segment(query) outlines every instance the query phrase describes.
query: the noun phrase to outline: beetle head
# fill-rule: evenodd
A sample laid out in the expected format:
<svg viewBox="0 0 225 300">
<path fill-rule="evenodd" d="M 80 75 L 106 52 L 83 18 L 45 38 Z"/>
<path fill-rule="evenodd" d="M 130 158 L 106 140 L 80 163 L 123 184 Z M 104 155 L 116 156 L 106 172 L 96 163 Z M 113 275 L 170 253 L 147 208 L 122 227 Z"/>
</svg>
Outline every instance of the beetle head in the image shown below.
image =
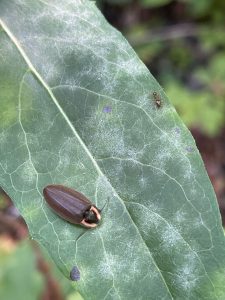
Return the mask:
<svg viewBox="0 0 225 300">
<path fill-rule="evenodd" d="M 88 210 L 84 212 L 84 218 L 81 223 L 83 225 L 86 227 L 91 228 L 96 227 L 99 222 L 101 218 L 100 212 L 97 207 L 93 206 L 90 206 L 92 207 Z"/>
</svg>

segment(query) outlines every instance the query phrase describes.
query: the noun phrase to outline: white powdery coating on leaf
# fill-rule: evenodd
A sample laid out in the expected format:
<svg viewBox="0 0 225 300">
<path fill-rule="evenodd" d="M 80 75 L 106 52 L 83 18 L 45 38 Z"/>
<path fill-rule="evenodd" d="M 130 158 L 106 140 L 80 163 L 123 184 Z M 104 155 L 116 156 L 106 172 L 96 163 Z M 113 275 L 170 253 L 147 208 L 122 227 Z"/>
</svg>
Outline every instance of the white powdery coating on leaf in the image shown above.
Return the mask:
<svg viewBox="0 0 225 300">
<path fill-rule="evenodd" d="M 197 283 L 199 277 L 203 275 L 200 270 L 199 266 L 199 262 L 197 262 L 196 255 L 193 253 L 189 253 L 188 255 L 184 255 L 183 258 L 181 265 L 177 266 L 176 270 L 175 271 L 177 276 L 175 282 L 178 286 L 182 287 L 185 291 L 189 291 L 189 292 L 194 288 Z"/>
<path fill-rule="evenodd" d="M 108 197 L 112 195 L 112 192 L 113 190 L 111 185 L 105 176 L 98 176 L 96 179 L 96 192 L 99 193 L 103 194 L 105 198 L 107 195 Z M 102 196 L 101 194 L 101 198 L 103 198 Z"/>
<path fill-rule="evenodd" d="M 70 240 L 74 239 L 74 235 L 73 233 L 67 224 L 66 224 L 62 231 L 61 230 L 60 235 L 64 236 L 62 237 L 65 238 L 66 240 Z"/>
<path fill-rule="evenodd" d="M 187 217 L 188 217 L 187 213 L 181 210 L 178 210 L 175 214 L 173 218 L 173 223 L 178 226 L 179 229 L 179 226 L 183 226 L 183 223 L 184 225 L 187 221 Z"/>
<path fill-rule="evenodd" d="M 118 278 L 120 273 L 127 269 L 127 263 L 124 259 L 123 261 L 119 255 L 115 255 L 108 253 L 107 253 L 106 257 L 106 261 L 102 261 L 99 266 L 99 271 L 102 276 L 108 278 L 113 277 L 113 274 L 117 274 Z"/>
<path fill-rule="evenodd" d="M 24 181 L 30 183 L 36 183 L 37 175 L 33 165 L 31 162 L 32 161 L 27 161 L 22 165 L 18 167 L 16 172 L 13 174 L 16 174 L 22 178 L 23 178 Z"/>
<path fill-rule="evenodd" d="M 175 159 L 175 158 L 172 153 L 172 152 L 169 151 L 168 147 L 166 147 L 163 143 L 162 146 L 158 152 L 157 153 L 153 162 L 153 165 L 157 166 L 157 168 L 161 170 L 158 171 L 164 171 L 167 163 L 170 161 Z"/>
<path fill-rule="evenodd" d="M 166 247 L 171 247 L 175 246 L 179 247 L 179 245 L 182 241 L 181 237 L 180 236 L 172 227 L 168 226 L 169 227 L 165 227 L 161 233 L 162 235 L 162 239 Z"/>
<path fill-rule="evenodd" d="M 143 189 L 147 187 L 149 183 L 149 179 L 144 176 L 140 176 L 140 178 L 138 179 L 140 187 Z"/>
<path fill-rule="evenodd" d="M 139 76 L 146 72 L 146 67 L 137 60 L 136 57 L 131 57 L 126 61 L 125 61 L 121 59 L 121 62 L 119 59 L 118 63 L 124 70 L 128 74 L 134 78 Z"/>
<path fill-rule="evenodd" d="M 110 151 L 109 155 L 112 156 L 124 156 L 127 150 L 124 144 L 124 142 L 123 131 L 119 128 L 108 127 L 106 131 L 106 128 L 107 124 L 105 120 L 100 120 L 98 124 L 98 127 L 96 132 L 94 136 L 93 137 L 93 143 L 89 144 L 90 150 L 91 148 L 92 153 L 101 153 L 101 151 L 100 147 L 102 148 L 104 147 Z M 86 128 L 90 128 L 91 129 L 96 124 L 96 120 L 91 118 L 90 118 L 86 124 Z M 100 142 L 96 144 L 96 140 Z"/>
</svg>

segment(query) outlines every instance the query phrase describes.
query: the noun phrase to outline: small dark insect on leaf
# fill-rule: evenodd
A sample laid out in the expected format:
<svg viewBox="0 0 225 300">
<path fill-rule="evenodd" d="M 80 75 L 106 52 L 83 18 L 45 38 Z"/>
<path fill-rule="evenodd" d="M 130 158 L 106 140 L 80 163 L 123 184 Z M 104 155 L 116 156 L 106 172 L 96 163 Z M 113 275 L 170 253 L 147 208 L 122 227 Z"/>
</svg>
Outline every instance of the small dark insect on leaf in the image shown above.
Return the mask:
<svg viewBox="0 0 225 300">
<path fill-rule="evenodd" d="M 157 92 L 153 92 L 153 96 L 155 103 L 158 109 L 159 108 L 163 105 L 162 104 L 161 97 L 160 96 Z"/>
<path fill-rule="evenodd" d="M 79 269 L 75 266 L 74 266 L 71 271 L 70 273 L 70 277 L 72 281 L 76 281 L 80 280 L 80 273 Z"/>
</svg>

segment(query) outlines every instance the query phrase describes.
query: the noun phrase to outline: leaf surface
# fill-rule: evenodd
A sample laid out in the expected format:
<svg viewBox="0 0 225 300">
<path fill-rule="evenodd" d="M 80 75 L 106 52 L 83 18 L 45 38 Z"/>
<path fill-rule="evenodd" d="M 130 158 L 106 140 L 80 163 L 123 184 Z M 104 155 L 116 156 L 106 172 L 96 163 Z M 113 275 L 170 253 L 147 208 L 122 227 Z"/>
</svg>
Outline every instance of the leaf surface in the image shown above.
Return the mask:
<svg viewBox="0 0 225 300">
<path fill-rule="evenodd" d="M 31 236 L 45 246 L 63 273 L 68 277 L 73 265 L 80 269 L 81 279 L 74 285 L 85 299 L 209 299 L 225 299 L 224 271 L 225 267 L 224 238 L 219 214 L 213 190 L 192 137 L 177 115 L 161 88 L 120 33 L 110 26 L 91 1 L 57 1 L 1 0 L 0 5 L 1 28 L 0 35 L 0 100 L 1 104 L 0 119 L 0 184 L 13 200 L 28 224 Z M 92 231 L 68 223 L 56 216 L 47 206 L 43 198 L 42 189 L 51 183 L 69 186 L 86 195 L 100 209 L 109 197 L 109 202 L 102 214 L 102 224 Z M 156 96 L 162 106 L 156 106 Z"/>
</svg>

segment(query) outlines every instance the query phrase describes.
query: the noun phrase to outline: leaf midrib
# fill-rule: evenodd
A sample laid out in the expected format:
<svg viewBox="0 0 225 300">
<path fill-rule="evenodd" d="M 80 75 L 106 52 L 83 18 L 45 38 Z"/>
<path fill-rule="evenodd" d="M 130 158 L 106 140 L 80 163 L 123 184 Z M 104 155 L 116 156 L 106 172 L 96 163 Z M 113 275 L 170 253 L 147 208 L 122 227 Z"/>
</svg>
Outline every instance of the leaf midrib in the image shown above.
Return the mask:
<svg viewBox="0 0 225 300">
<path fill-rule="evenodd" d="M 85 144 L 78 134 L 70 120 L 67 116 L 62 108 L 59 104 L 55 96 L 50 88 L 39 73 L 31 62 L 29 58 L 17 39 L 2 19 L 0 19 L 0 25 L 5 33 L 7 34 L 9 38 L 16 47 L 18 51 L 28 66 L 30 70 L 44 87 L 52 99 L 54 103 L 62 115 L 65 119 L 70 128 L 91 160 L 97 171 L 99 175 L 104 177 L 109 183 L 115 193 L 115 194 L 121 202 L 125 209 L 126 209 L 127 213 L 135 227 L 137 232 L 141 238 L 144 244 L 148 250 L 149 254 L 159 273 L 166 288 L 167 289 L 172 300 L 174 299 L 171 292 L 169 287 L 163 276 L 162 272 L 161 272 L 146 243 L 144 239 L 139 231 L 137 226 L 126 208 L 126 206 L 111 183 L 108 179 L 104 174 L 97 163 Z"/>
</svg>

